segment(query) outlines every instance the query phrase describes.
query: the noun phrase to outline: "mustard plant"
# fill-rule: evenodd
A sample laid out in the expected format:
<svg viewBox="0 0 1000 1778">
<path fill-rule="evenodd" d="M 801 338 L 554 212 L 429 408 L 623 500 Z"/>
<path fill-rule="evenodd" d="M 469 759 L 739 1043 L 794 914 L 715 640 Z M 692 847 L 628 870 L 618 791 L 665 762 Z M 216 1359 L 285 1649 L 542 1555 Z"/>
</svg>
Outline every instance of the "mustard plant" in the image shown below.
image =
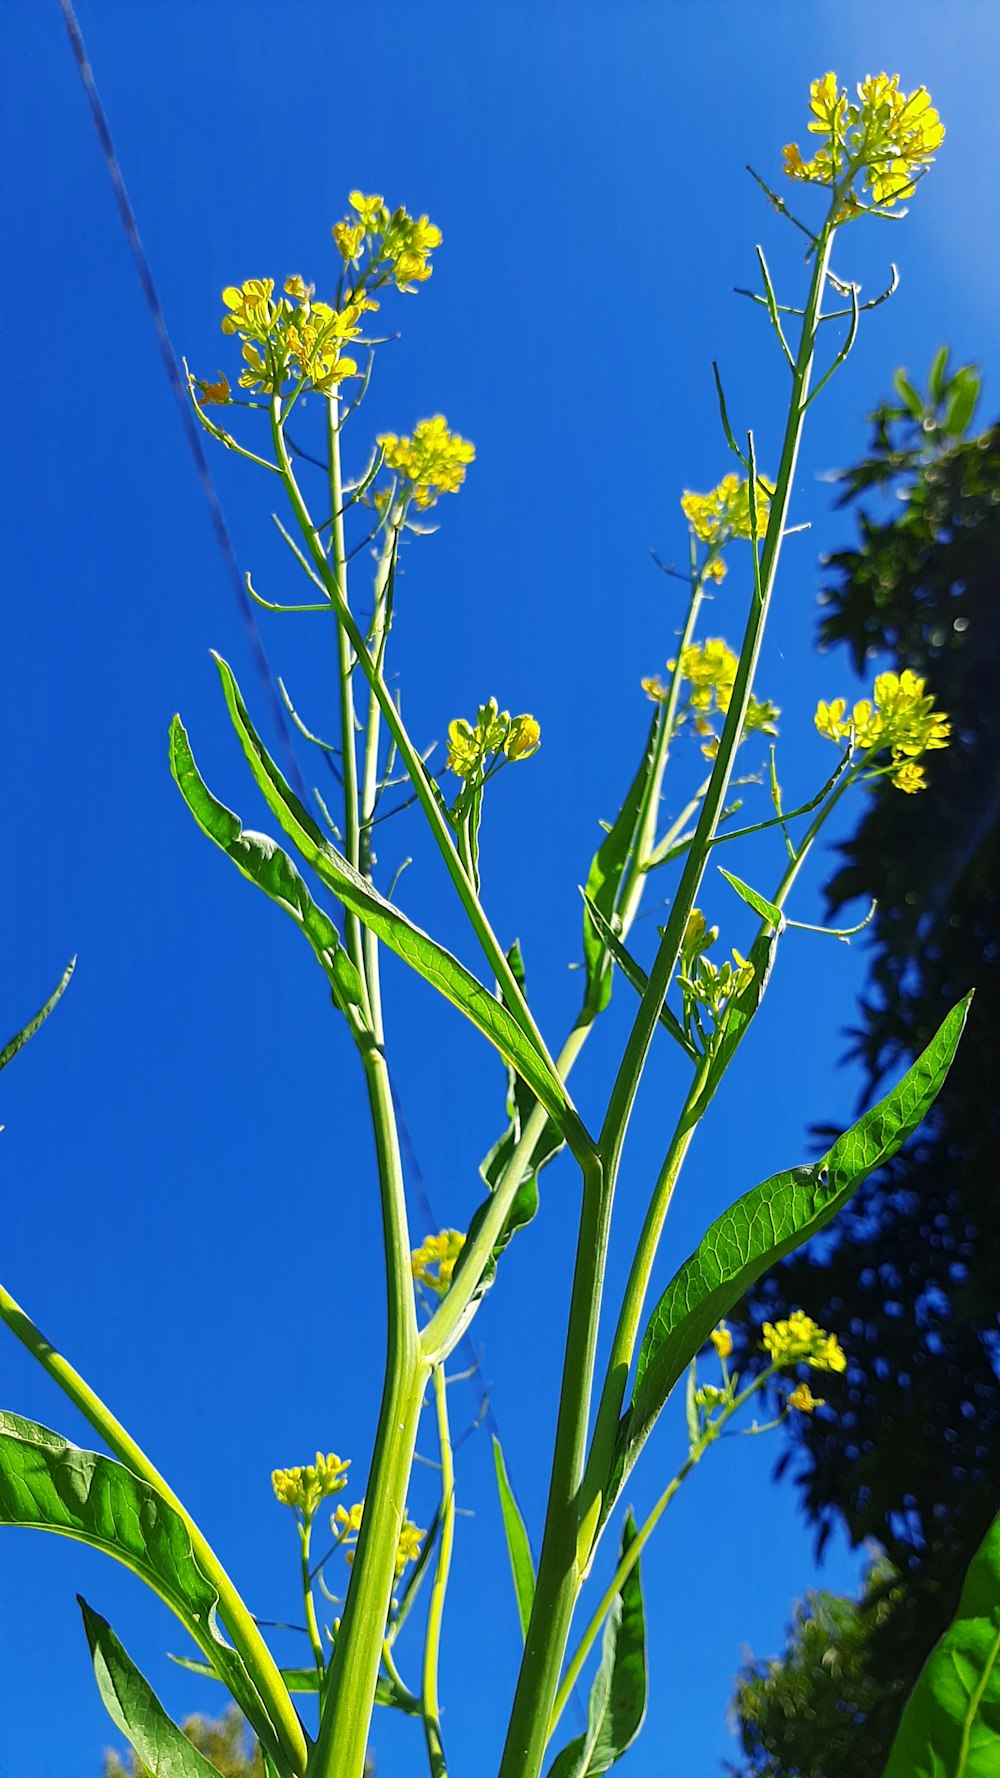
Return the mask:
<svg viewBox="0 0 1000 1778">
<path fill-rule="evenodd" d="M 783 439 L 772 475 L 759 466 L 752 431 L 737 437 L 716 368 L 721 444 L 734 463 L 709 492 L 684 491 L 686 612 L 663 669 L 644 680 L 648 723 L 636 771 L 584 877 L 581 1008 L 561 1043 L 551 1044 L 530 1009 L 520 951 L 494 930 L 482 884 L 480 837 L 491 783 L 511 766 L 526 767 L 544 739 L 531 713 L 510 714 L 494 697 L 451 718 L 443 759 L 410 733 L 389 667 L 399 554 L 462 487 L 476 452 L 439 414 L 365 442 L 358 416 L 378 356 L 375 312 L 427 281 L 442 237 L 437 225 L 358 190 L 332 232 L 338 272 L 323 298 L 300 276 L 251 279 L 223 291 L 222 333 L 240 346 L 238 366 L 189 382 L 193 409 L 211 437 L 266 478 L 283 503 L 274 520 L 307 590 L 301 600 L 254 599 L 266 612 L 321 627 L 335 638 L 335 743 L 321 742 L 285 699 L 303 738 L 335 758 L 338 806 L 297 794 L 262 741 L 231 667 L 216 656 L 223 698 L 249 771 L 282 840 L 248 829 L 206 786 L 179 717 L 170 730 L 170 769 L 197 825 L 302 931 L 356 1049 L 370 1109 L 384 1239 L 389 1311 L 380 1413 L 366 1481 L 336 1452 L 273 1473 L 275 1501 L 294 1516 L 309 1663 L 281 1670 L 257 1621 L 203 1532 L 125 1428 L 5 1291 L 0 1314 L 95 1428 L 112 1456 L 82 1450 L 10 1412 L 0 1417 L 0 1518 L 77 1536 L 132 1567 L 174 1611 L 198 1647 L 190 1666 L 222 1682 L 255 1730 L 268 1778 L 363 1778 L 375 1704 L 409 1714 L 422 1729 L 431 1778 L 448 1778 L 437 1663 L 456 1531 L 456 1470 L 445 1370 L 489 1287 L 502 1287 L 504 1249 L 534 1218 L 543 1167 L 567 1150 L 582 1181 L 545 1522 L 524 1525 L 499 1445 L 495 1452 L 499 1499 L 524 1645 L 498 1769 L 501 1778 L 582 1778 L 607 1771 L 632 1743 L 645 1716 L 647 1656 L 639 1557 L 679 1486 L 727 1431 L 764 1432 L 747 1405 L 778 1380 L 781 1418 L 824 1406 L 812 1386 L 848 1362 L 839 1344 L 803 1312 L 761 1330 L 756 1360 L 740 1378 L 725 1317 L 760 1274 L 826 1224 L 869 1172 L 897 1150 L 931 1106 L 958 1043 L 968 1002 L 960 1003 L 904 1078 L 820 1157 L 749 1188 L 711 1226 L 651 1309 L 649 1283 L 687 1154 L 762 1003 L 804 863 L 844 795 L 880 774 L 907 795 L 921 791 L 925 756 L 948 743 L 948 723 L 923 681 L 907 670 L 878 675 L 871 700 L 821 702 L 815 722 L 838 751 L 834 770 L 805 800 L 786 808 L 775 763 L 779 711 L 754 685 L 785 538 L 800 440 L 814 401 L 849 357 L 861 324 L 896 288 L 867 299 L 830 261 L 860 221 L 895 217 L 929 167 L 944 131 L 924 89 L 907 94 L 885 74 L 861 82 L 855 103 L 828 73 L 810 89 L 812 157 L 786 146 L 783 173 L 817 189 L 818 215 L 807 221 L 757 174 L 772 207 L 805 243 L 806 291 L 780 301 L 759 247 L 760 289 L 749 291 L 791 382 Z M 481 1165 L 484 1192 L 463 1229 L 413 1230 L 386 1054 L 380 962 L 383 946 L 401 958 L 501 1054 L 509 1076 L 506 1126 Z M 604 1304 L 604 1279 L 622 1151 L 653 1040 L 679 1050 L 679 1112 L 653 1180 L 621 1301 Z M 101 1695 L 141 1761 L 167 1778 L 209 1778 L 215 1768 L 183 1738 L 105 1620 L 82 1604 Z M 473 968 L 412 922 L 375 857 L 374 828 L 389 807 L 408 808 L 437 849 L 479 963 Z M 687 1454 L 642 1525 L 625 1513 L 611 1582 L 595 1595 L 591 1567 L 655 1420 L 686 1377 Z M 616 975 L 632 1018 L 602 1104 L 581 1110 L 569 1092 L 570 1071 L 610 999 Z M 726 868 L 707 879 L 719 845 L 768 830 L 782 861 L 765 894 Z M 410 1520 L 406 1498 L 423 1414 L 434 1417 L 441 1495 L 428 1527 Z M 763 816 L 738 828 L 731 796 L 739 754 L 766 749 Z M 758 928 L 745 956 L 723 941 L 703 909 L 718 889 L 752 911 Z M 731 574 L 745 627 L 738 647 L 702 631 L 706 596 Z M 293 431 L 307 403 L 323 415 L 321 500 L 306 492 Z M 666 830 L 661 815 L 667 764 L 688 747 L 702 782 Z M 566 1701 L 601 1638 L 585 1730 L 553 1751 Z M 668 911 L 650 955 L 641 961 L 632 933 L 649 882 L 669 885 Z M 353 584 L 365 550 L 374 566 L 363 600 Z M 611 1333 L 608 1362 L 596 1364 L 600 1330 Z"/>
</svg>

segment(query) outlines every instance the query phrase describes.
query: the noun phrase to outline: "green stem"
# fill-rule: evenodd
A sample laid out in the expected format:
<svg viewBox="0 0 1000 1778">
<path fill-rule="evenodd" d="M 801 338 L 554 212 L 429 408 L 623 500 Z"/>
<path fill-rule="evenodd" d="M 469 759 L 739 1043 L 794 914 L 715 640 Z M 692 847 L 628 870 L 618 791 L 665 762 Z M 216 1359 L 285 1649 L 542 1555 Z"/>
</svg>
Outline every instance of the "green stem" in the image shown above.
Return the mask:
<svg viewBox="0 0 1000 1778">
<path fill-rule="evenodd" d="M 361 791 L 360 849 L 359 869 L 371 881 L 373 858 L 373 824 L 378 792 L 378 770 L 381 733 L 381 710 L 373 689 L 369 687 L 369 701 Z M 387 525 L 386 538 L 375 577 L 372 646 L 376 662 L 381 666 L 386 636 L 386 594 L 397 543 L 397 533 Z M 365 927 L 362 936 L 365 965 L 365 976 L 376 1039 L 381 1043 L 383 1038 L 379 969 L 379 945 L 377 936 Z"/>
<path fill-rule="evenodd" d="M 443 1365 L 438 1365 L 433 1374 L 437 1426 L 441 1465 L 441 1507 L 440 1530 L 434 1577 L 429 1605 L 425 1637 L 422 1688 L 423 1712 L 431 1778 L 448 1778 L 441 1737 L 438 1669 L 442 1621 L 454 1541 L 455 1487 L 454 1465 L 447 1406 L 447 1384 Z"/>
<path fill-rule="evenodd" d="M 243 1661 L 272 1722 L 282 1752 L 291 1770 L 300 1775 L 306 1771 L 307 1743 L 297 1713 L 270 1652 L 242 1598 L 206 1539 L 159 1471 L 87 1383 L 45 1337 L 11 1295 L 0 1286 L 0 1315 L 25 1347 L 67 1395 L 119 1460 L 149 1485 L 179 1514 L 187 1529 L 194 1558 L 219 1595 L 219 1615 Z"/>
<path fill-rule="evenodd" d="M 759 568 L 759 591 L 756 583 L 735 681 L 710 783 L 666 926 L 613 1089 L 599 1143 L 609 1181 L 616 1177 L 624 1138 L 645 1060 L 657 1025 L 659 1013 L 675 969 L 686 924 L 699 889 L 724 804 L 741 738 L 774 587 L 805 415 L 817 333 L 834 229 L 828 222 L 818 241 L 795 366 L 792 392 L 777 478 Z"/>
<path fill-rule="evenodd" d="M 834 229 L 829 221 L 818 242 L 796 362 L 788 421 L 760 564 L 755 554 L 755 587 L 732 695 L 713 772 L 692 845 L 665 930 L 615 1082 L 598 1145 L 602 1166 L 585 1170 L 581 1226 L 574 1277 L 552 1475 L 534 1600 L 499 1778 L 538 1778 L 581 1573 L 590 1552 L 600 1502 L 594 1498 L 585 1521 L 580 1522 L 582 1466 L 611 1207 L 623 1142 L 639 1081 L 722 811 L 742 732 L 774 585 L 803 425 L 822 301 Z"/>
<path fill-rule="evenodd" d="M 606 1370 L 581 1494 L 580 1517 L 586 1522 L 589 1517 L 599 1522 L 603 1488 L 611 1467 L 614 1444 L 646 1295 L 660 1240 L 675 1188 L 700 1118 L 699 1102 L 711 1067 L 711 1057 L 703 1057 L 697 1069 L 659 1173 L 648 1206 L 631 1265 Z M 593 1556 L 593 1548 L 582 1559 L 585 1567 Z"/>
<path fill-rule="evenodd" d="M 456 850 L 450 828 L 436 798 L 429 775 L 407 731 L 383 677 L 344 598 L 294 474 L 282 430 L 279 400 L 275 398 L 271 412 L 273 441 L 286 492 L 314 566 L 333 603 L 342 628 L 368 680 L 468 918 L 512 1013 L 541 1056 L 554 1070 L 554 1066 L 501 945 L 493 931 Z M 573 1142 L 578 1143 L 578 1132 L 573 1132 Z"/>
<path fill-rule="evenodd" d="M 323 1648 L 316 1615 L 310 1568 L 310 1553 L 312 1526 L 312 1517 L 307 1517 L 299 1524 L 301 1573 L 307 1632 L 318 1673 L 322 1676 L 325 1670 Z"/>
<path fill-rule="evenodd" d="M 639 1530 L 619 1564 L 581 1639 L 580 1644 L 567 1668 L 555 1699 L 549 1725 L 549 1737 L 553 1732 L 610 1609 L 669 1503 L 710 1446 L 715 1443 L 725 1426 L 741 1406 L 774 1374 L 777 1367 L 772 1366 L 763 1372 L 741 1393 L 734 1398 L 705 1430 Z"/>
<path fill-rule="evenodd" d="M 354 705 L 352 645 L 341 614 L 348 609 L 347 575 L 343 512 L 343 497 L 338 396 L 334 393 L 328 397 L 328 443 L 331 514 L 331 559 L 320 549 L 337 592 L 334 610 L 337 632 L 337 662 L 342 754 L 345 854 L 356 870 L 360 868 L 359 794 L 356 745 L 356 718 Z M 362 924 L 357 916 L 345 909 L 345 928 L 348 952 L 364 984 L 366 979 Z M 278 434 L 284 442 L 279 422 Z"/>
<path fill-rule="evenodd" d="M 319 1737 L 310 1761 L 309 1778 L 363 1778 L 369 1726 L 395 1577 L 395 1561 L 429 1366 L 421 1353 L 410 1264 L 410 1246 L 397 1133 L 387 1067 L 380 1047 L 372 1037 L 362 1049 L 377 1153 L 387 1274 L 388 1324 L 385 1376 L 377 1433 L 354 1564 L 321 1709 Z"/>
</svg>

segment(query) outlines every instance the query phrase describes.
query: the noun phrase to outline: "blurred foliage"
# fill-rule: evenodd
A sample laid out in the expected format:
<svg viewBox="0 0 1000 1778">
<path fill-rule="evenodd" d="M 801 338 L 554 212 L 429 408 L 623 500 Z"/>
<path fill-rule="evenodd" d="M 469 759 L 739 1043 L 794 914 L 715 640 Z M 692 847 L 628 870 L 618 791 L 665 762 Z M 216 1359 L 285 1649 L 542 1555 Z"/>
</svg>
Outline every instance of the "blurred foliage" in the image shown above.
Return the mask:
<svg viewBox="0 0 1000 1778">
<path fill-rule="evenodd" d="M 902 1680 L 886 1687 L 872 1676 L 871 1639 L 900 1605 L 903 1595 L 893 1570 L 885 1561 L 871 1565 L 860 1601 L 823 1591 L 810 1591 L 796 1609 L 782 1658 L 748 1662 L 739 1676 L 733 1705 L 754 1778 L 816 1778 L 819 1771 L 835 1771 L 839 1778 L 874 1778 L 880 1767 L 872 1762 L 871 1746 L 889 1740 L 904 1696 Z M 737 1778 L 742 1768 L 729 1765 L 726 1769 Z"/>
<path fill-rule="evenodd" d="M 977 993 L 962 1047 L 932 1116 L 902 1154 L 868 1181 L 829 1232 L 766 1279 L 743 1314 L 756 1323 L 802 1305 L 837 1336 L 849 1356 L 846 1374 L 826 1380 L 827 1410 L 794 1418 L 779 1472 L 791 1463 L 821 1548 L 836 1525 L 857 1545 L 870 1540 L 883 1551 L 900 1581 L 890 1610 L 814 1594 L 792 1628 L 785 1659 L 746 1670 L 736 1699 L 749 1773 L 756 1778 L 846 1778 L 882 1770 L 901 1707 L 922 1664 L 956 1609 L 964 1573 L 996 1510 L 996 1477 L 1000 1470 L 1000 1384 L 997 1373 L 1000 1290 L 1000 1220 L 996 1208 L 1000 1101 L 1000 427 L 968 436 L 980 384 L 972 366 L 951 374 L 944 350 L 935 359 L 926 396 L 899 372 L 896 400 L 877 409 L 869 458 L 842 476 L 842 505 L 857 503 L 858 543 L 830 557 L 821 642 L 846 644 L 859 672 L 874 655 L 918 672 L 955 724 L 952 746 L 935 756 L 926 792 L 904 797 L 880 781 L 826 891 L 831 916 L 852 901 L 876 899 L 869 977 L 849 1053 L 867 1072 L 866 1099 L 924 1045 L 946 1008 L 973 985 Z M 838 1726 L 828 1677 L 839 1670 L 850 1727 Z"/>
<path fill-rule="evenodd" d="M 211 1762 L 222 1778 L 264 1778 L 264 1769 L 259 1749 L 248 1733 L 245 1722 L 239 1710 L 232 1705 L 219 1720 L 197 1715 L 190 1717 L 183 1722 L 182 1729 L 188 1740 Z M 111 1751 L 106 1756 L 102 1778 L 152 1778 L 147 1769 L 130 1750 L 123 1760 Z"/>
</svg>

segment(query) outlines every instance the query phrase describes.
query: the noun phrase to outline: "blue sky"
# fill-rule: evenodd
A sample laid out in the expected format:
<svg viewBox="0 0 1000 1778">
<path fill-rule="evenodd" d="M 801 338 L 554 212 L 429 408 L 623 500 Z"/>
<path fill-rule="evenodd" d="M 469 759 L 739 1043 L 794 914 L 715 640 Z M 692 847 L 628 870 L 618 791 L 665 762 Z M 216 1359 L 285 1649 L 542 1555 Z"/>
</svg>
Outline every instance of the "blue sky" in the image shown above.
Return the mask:
<svg viewBox="0 0 1000 1778">
<path fill-rule="evenodd" d="M 677 588 L 649 560 L 683 558 L 682 487 L 709 488 L 727 469 L 709 370 L 720 359 L 735 424 L 754 427 L 762 465 L 776 461 L 786 374 L 760 315 L 731 290 L 752 281 L 758 239 L 787 300 L 803 289 L 800 247 L 742 171 L 747 161 L 776 181 L 781 143 L 804 138 L 808 81 L 831 66 L 847 81 L 884 67 L 930 89 L 949 131 L 941 157 L 900 228 L 858 227 L 842 235 L 834 267 L 877 291 L 894 256 L 903 279 L 892 305 L 867 318 L 851 362 L 812 412 L 793 517 L 813 528 L 788 544 L 759 686 L 783 708 L 780 770 L 791 800 L 812 793 L 832 761 L 810 724 L 816 698 L 850 688 L 846 662 L 814 654 L 820 556 L 852 535 L 822 476 L 863 450 L 865 418 L 901 362 L 921 377 L 940 342 L 984 364 L 992 412 L 999 243 L 983 220 L 982 168 L 993 165 L 998 19 L 992 4 L 610 4 L 374 0 L 351 14 L 313 3 L 80 0 L 81 21 L 174 342 L 204 377 L 236 361 L 218 329 L 220 287 L 255 275 L 332 277 L 330 227 L 356 184 L 431 215 L 445 233 L 432 282 L 392 311 L 403 340 L 383 351 L 355 444 L 439 410 L 478 447 L 466 489 L 407 558 L 393 641 L 408 723 L 423 741 L 489 696 L 541 719 L 542 751 L 496 787 L 485 844 L 485 897 L 499 933 L 521 938 L 539 1020 L 556 1043 L 578 1004 L 579 881 L 636 763 L 648 714 L 638 681 L 664 665 L 680 615 Z M 263 827 L 222 708 L 208 647 L 228 655 L 258 711 L 264 702 L 167 385 L 56 4 L 7 8 L 1 202 L 10 271 L 3 296 L 8 418 L 3 617 L 3 1033 L 19 1026 L 78 952 L 78 974 L 58 1015 L 3 1080 L 4 1280 L 169 1474 L 262 1617 L 295 1617 L 295 1538 L 269 1490 L 269 1470 L 334 1448 L 363 1476 L 377 1405 L 383 1313 L 375 1191 L 358 1069 L 304 946 L 193 828 L 166 770 L 166 726 L 180 708 L 213 789 Z M 778 1444 L 743 1440 L 716 1450 L 670 1512 L 646 1562 L 653 1681 L 649 1720 L 626 1772 L 704 1778 L 731 1751 L 725 1709 L 742 1651 L 774 1652 L 793 1601 L 817 1576 L 792 1487 L 769 1479 Z M 97 1772 L 111 1734 L 89 1668 L 74 1593 L 107 1614 L 174 1714 L 215 1707 L 215 1694 L 162 1660 L 181 1633 L 133 1579 L 74 1544 L 10 1532 L 0 1542 L 0 1778 Z M 864 950 L 792 934 L 760 1020 L 694 1150 L 664 1248 L 661 1284 L 725 1203 L 776 1168 L 807 1156 L 810 1123 L 849 1117 L 859 1082 L 837 1062 L 864 970 Z M 474 1329 L 512 1474 L 533 1531 L 541 1520 L 577 1192 L 571 1167 L 558 1167 Z M 388 966 L 389 1058 L 437 1221 L 464 1226 L 478 1199 L 477 1165 L 503 1116 L 499 1066 L 456 1017 Z M 519 1640 L 483 1435 L 461 1451 L 459 1541 L 444 1652 L 445 1725 L 455 1778 L 489 1772 L 498 1754 Z M 654 1056 L 626 1156 L 609 1290 L 620 1282 L 680 1082 L 666 1049 Z M 211 463 L 240 560 L 267 597 L 298 596 L 252 469 L 216 454 Z M 304 619 L 262 623 L 268 655 L 315 728 L 331 724 L 328 641 Z M 460 946 L 464 938 L 415 826 L 404 816 L 385 833 L 385 872 L 414 851 L 400 894 L 411 915 Z M 0 1345 L 1 1403 L 88 1441 L 87 1432 L 10 1338 Z M 624 1037 L 629 995 L 621 985 L 574 1087 L 591 1119 Z M 633 1481 L 640 1515 L 680 1461 L 683 1425 L 670 1409 Z M 378 1718 L 374 1737 L 383 1778 L 420 1769 L 415 1727 Z M 738 640 L 746 563 L 720 589 L 707 629 Z M 781 860 L 763 843 L 729 863 L 765 887 Z M 817 919 L 828 853 L 803 884 L 797 917 Z M 746 931 L 720 884 L 708 909 L 737 945 Z M 834 1546 L 822 1584 L 850 1585 L 858 1560 Z M 414 1480 L 414 1515 L 427 1522 L 427 1471 Z M 667 806 L 678 807 L 694 768 L 682 763 Z M 477 1404 L 456 1389 L 458 1426 Z"/>
</svg>

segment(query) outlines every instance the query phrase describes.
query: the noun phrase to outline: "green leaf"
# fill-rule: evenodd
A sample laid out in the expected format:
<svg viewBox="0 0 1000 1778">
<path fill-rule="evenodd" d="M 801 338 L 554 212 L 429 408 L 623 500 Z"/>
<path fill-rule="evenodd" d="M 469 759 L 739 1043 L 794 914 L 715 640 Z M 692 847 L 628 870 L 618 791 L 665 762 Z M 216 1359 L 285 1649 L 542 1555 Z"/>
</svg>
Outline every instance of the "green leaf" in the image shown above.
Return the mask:
<svg viewBox="0 0 1000 1778">
<path fill-rule="evenodd" d="M 216 1620 L 218 1593 L 198 1564 L 184 1519 L 158 1492 L 113 1458 L 77 1448 L 49 1429 L 7 1411 L 0 1411 L 0 1524 L 51 1531 L 97 1548 L 127 1566 L 168 1604 L 208 1658 L 259 1735 L 274 1737 L 269 1718 L 238 1653 L 224 1640 Z"/>
<path fill-rule="evenodd" d="M 598 930 L 607 949 L 629 983 L 641 997 L 645 992 L 648 981 L 646 973 L 634 957 L 629 953 L 600 910 L 584 890 L 584 900 L 594 925 Z M 669 1008 L 664 1003 L 658 1015 L 659 1021 L 692 1058 L 698 1059 L 698 1052 L 689 1041 L 681 1025 Z"/>
<path fill-rule="evenodd" d="M 552 1120 L 548 1118 L 534 1147 L 530 1164 L 517 1189 L 501 1233 L 493 1247 L 490 1261 L 484 1271 L 475 1295 L 479 1297 L 493 1284 L 497 1260 L 517 1231 L 528 1224 L 537 1212 L 539 1200 L 538 1177 L 543 1167 L 558 1154 L 564 1145 L 562 1136 Z M 480 1174 L 492 1197 L 504 1177 L 521 1136 L 524 1125 L 537 1103 L 535 1095 L 508 1064 L 506 1106 L 509 1124 L 503 1134 L 491 1147 L 480 1166 Z M 525 973 L 519 945 L 516 941 L 507 954 L 513 975 L 523 994 L 525 989 Z M 490 1197 L 477 1208 L 469 1227 L 462 1252 L 468 1249 L 488 1211 Z M 453 1276 L 458 1276 L 463 1268 L 461 1253 Z"/>
<path fill-rule="evenodd" d="M 914 419 L 919 421 L 923 418 L 924 408 L 922 400 L 918 392 L 909 379 L 905 370 L 901 368 L 894 373 L 893 383 L 897 393 Z"/>
<path fill-rule="evenodd" d="M 965 1579 L 956 1616 L 923 1667 L 902 1716 L 884 1778 L 994 1778 L 1000 1770 L 1000 1518 L 998 1514 L 972 1561 Z"/>
<path fill-rule="evenodd" d="M 402 1709 L 408 1714 L 419 1714 L 419 1702 L 406 1697 L 387 1674 L 381 1674 L 377 1680 L 374 1701 L 377 1705 Z M 321 1679 L 316 1665 L 302 1668 L 281 1669 L 281 1678 L 289 1693 L 294 1695 L 318 1693 L 321 1688 Z M 176 1665 L 203 1677 L 218 1680 L 219 1676 L 210 1664 L 171 1654 L 167 1657 Z"/>
<path fill-rule="evenodd" d="M 647 1669 L 644 1613 L 638 1560 L 625 1579 L 607 1619 L 603 1636 L 601 1662 L 590 1691 L 587 1729 L 556 1756 L 547 1778 L 601 1778 L 635 1741 L 645 1716 L 647 1696 Z M 631 1511 L 625 1520 L 620 1555 L 625 1557 L 637 1533 Z"/>
<path fill-rule="evenodd" d="M 954 439 L 964 435 L 972 418 L 980 394 L 981 380 L 977 372 L 969 365 L 957 371 L 949 384 L 944 424 L 946 430 Z"/>
<path fill-rule="evenodd" d="M 114 1723 L 128 1738 L 142 1764 L 153 1778 L 219 1778 L 218 1769 L 195 1748 L 178 1726 L 174 1724 L 104 1618 L 90 1608 L 84 1599 L 78 1595 L 100 1695 Z"/>
<path fill-rule="evenodd" d="M 569 1140 L 581 1146 L 588 1141 L 561 1081 L 534 1042 L 501 1001 L 449 952 L 410 922 L 402 912 L 388 901 L 330 844 L 285 781 L 254 730 L 230 667 L 216 657 L 230 716 L 253 775 L 271 811 L 307 863 L 347 909 L 467 1017 L 523 1078 Z"/>
<path fill-rule="evenodd" d="M 7 1066 L 14 1056 L 30 1039 L 38 1030 L 48 1017 L 62 996 L 72 976 L 76 962 L 75 956 L 69 962 L 57 987 L 39 1011 L 20 1032 L 15 1035 L 0 1052 L 0 1070 Z"/>
<path fill-rule="evenodd" d="M 681 1375 L 705 1343 L 711 1331 L 764 1271 L 824 1227 L 874 1169 L 892 1157 L 919 1125 L 936 1098 L 953 1059 L 969 1008 L 970 995 L 950 1012 L 929 1045 L 894 1089 L 837 1140 L 822 1160 L 779 1173 L 740 1198 L 709 1227 L 698 1248 L 673 1277 L 651 1315 L 640 1346 L 632 1400 L 620 1423 L 612 1478 L 603 1509 L 605 1519 L 654 1422 Z"/>
<path fill-rule="evenodd" d="M 720 873 L 747 905 L 763 919 L 768 921 L 776 930 L 781 931 L 785 924 L 785 917 L 779 908 L 734 875 L 723 868 L 718 866 Z"/>
<path fill-rule="evenodd" d="M 616 908 L 624 871 L 646 816 L 650 783 L 657 749 L 656 744 L 662 714 L 658 709 L 652 721 L 642 759 L 618 816 L 592 861 L 585 886 L 585 910 L 583 928 L 583 942 L 586 977 L 584 1009 L 593 1015 L 603 1012 L 610 1000 L 612 989 L 612 961 L 602 932 L 592 916 L 592 906 L 610 923 Z"/>
<path fill-rule="evenodd" d="M 508 1478 L 500 1441 L 494 1435 L 493 1442 L 494 1460 L 504 1528 L 514 1585 L 523 1639 L 526 1635 L 535 1593 L 535 1573 L 527 1530 Z"/>
<path fill-rule="evenodd" d="M 949 349 L 947 345 L 943 345 L 939 349 L 932 362 L 929 374 L 929 389 L 934 403 L 940 403 L 947 384 L 947 368 L 949 356 Z"/>
<path fill-rule="evenodd" d="M 330 918 L 315 904 L 301 875 L 288 855 L 268 836 L 243 829 L 240 819 L 213 796 L 199 774 L 184 726 L 176 715 L 170 729 L 170 767 L 182 795 L 201 830 L 234 862 L 241 873 L 295 920 L 307 937 L 334 990 L 339 1005 L 364 1008 L 364 991 L 355 966 L 342 946 L 339 933 Z"/>
</svg>

